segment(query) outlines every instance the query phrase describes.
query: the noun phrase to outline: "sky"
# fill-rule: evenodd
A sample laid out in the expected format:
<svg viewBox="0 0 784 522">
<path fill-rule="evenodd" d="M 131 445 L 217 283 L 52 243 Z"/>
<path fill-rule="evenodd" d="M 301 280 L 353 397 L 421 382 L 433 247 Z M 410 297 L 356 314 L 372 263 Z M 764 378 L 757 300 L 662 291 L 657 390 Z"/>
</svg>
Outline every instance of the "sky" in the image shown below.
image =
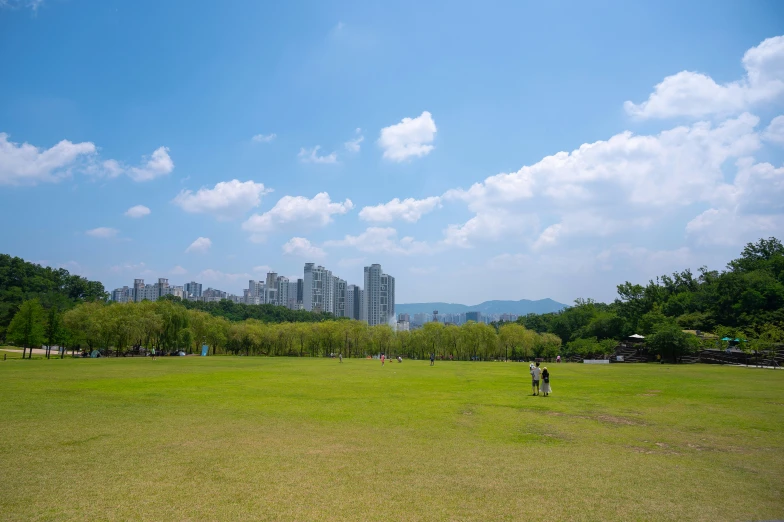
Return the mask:
<svg viewBox="0 0 784 522">
<path fill-rule="evenodd" d="M 396 302 L 446 301 L 473 304 L 492 299 L 613 300 L 619 282 L 645 283 L 656 276 L 703 266 L 720 270 L 750 242 L 773 236 L 784 239 L 784 4 L 777 1 L 524 2 L 310 1 L 273 2 L 0 0 L 0 251 L 102 281 L 107 289 L 167 276 L 172 285 L 192 281 L 241 295 L 249 279 L 263 279 L 268 271 L 301 278 L 305 261 L 322 264 L 352 284 L 362 284 L 363 267 L 376 262 L 396 278 Z"/>
</svg>

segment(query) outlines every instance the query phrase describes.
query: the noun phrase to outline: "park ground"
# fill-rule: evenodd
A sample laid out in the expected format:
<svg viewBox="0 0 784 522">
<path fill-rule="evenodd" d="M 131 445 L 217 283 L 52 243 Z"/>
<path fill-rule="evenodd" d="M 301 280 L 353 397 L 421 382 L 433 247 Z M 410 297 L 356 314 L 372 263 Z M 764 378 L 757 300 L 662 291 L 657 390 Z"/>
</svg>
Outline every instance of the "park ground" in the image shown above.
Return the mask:
<svg viewBox="0 0 784 522">
<path fill-rule="evenodd" d="M 709 520 L 760 520 L 784 517 L 784 371 L 700 365 L 617 364 L 613 365 L 550 364 L 554 393 L 549 397 L 531 396 L 527 363 L 438 362 L 433 368 L 425 361 L 388 362 L 383 368 L 377 360 L 240 357 L 166 357 L 158 359 L 10 359 L 0 362 L 0 510 L 3 520 Z"/>
</svg>

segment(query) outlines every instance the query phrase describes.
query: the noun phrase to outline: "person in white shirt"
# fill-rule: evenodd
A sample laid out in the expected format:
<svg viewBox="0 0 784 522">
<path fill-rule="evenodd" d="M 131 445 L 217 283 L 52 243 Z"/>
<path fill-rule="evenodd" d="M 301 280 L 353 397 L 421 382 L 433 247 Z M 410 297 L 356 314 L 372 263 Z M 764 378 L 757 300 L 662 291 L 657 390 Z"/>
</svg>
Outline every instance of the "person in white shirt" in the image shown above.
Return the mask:
<svg viewBox="0 0 784 522">
<path fill-rule="evenodd" d="M 539 394 L 539 387 L 541 371 L 538 361 L 535 366 L 531 368 L 530 372 L 532 376 L 532 387 L 533 395 L 535 396 Z"/>
</svg>

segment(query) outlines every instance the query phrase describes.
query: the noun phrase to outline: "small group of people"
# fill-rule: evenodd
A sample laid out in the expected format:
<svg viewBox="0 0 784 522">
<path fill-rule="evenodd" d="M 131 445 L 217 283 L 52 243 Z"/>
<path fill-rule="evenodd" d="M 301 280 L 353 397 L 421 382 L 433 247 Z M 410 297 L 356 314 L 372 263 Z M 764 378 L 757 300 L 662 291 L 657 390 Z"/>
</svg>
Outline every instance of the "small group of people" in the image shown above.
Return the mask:
<svg viewBox="0 0 784 522">
<path fill-rule="evenodd" d="M 552 390 L 550 384 L 550 376 L 547 367 L 545 367 L 540 369 L 540 362 L 530 363 L 529 367 L 532 378 L 532 395 L 535 396 L 539 395 L 540 391 L 544 396 L 548 396 Z M 541 382 L 541 391 L 540 388 L 540 380 Z"/>
</svg>

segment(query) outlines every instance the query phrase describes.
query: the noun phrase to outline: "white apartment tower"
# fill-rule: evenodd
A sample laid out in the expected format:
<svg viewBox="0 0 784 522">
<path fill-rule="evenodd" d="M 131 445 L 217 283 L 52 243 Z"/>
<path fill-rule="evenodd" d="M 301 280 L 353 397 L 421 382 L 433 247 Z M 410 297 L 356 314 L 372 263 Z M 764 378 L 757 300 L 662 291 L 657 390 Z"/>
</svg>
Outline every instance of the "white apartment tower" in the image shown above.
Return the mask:
<svg viewBox="0 0 784 522">
<path fill-rule="evenodd" d="M 364 319 L 369 325 L 388 324 L 395 318 L 395 284 L 394 277 L 383 272 L 380 264 L 374 264 L 364 269 Z"/>
<path fill-rule="evenodd" d="M 321 266 L 317 266 L 313 263 L 306 263 L 304 269 L 303 302 L 304 309 L 308 311 L 328 312 L 333 310 L 334 304 L 333 294 L 334 290 L 333 275 L 330 271 Z"/>
</svg>

